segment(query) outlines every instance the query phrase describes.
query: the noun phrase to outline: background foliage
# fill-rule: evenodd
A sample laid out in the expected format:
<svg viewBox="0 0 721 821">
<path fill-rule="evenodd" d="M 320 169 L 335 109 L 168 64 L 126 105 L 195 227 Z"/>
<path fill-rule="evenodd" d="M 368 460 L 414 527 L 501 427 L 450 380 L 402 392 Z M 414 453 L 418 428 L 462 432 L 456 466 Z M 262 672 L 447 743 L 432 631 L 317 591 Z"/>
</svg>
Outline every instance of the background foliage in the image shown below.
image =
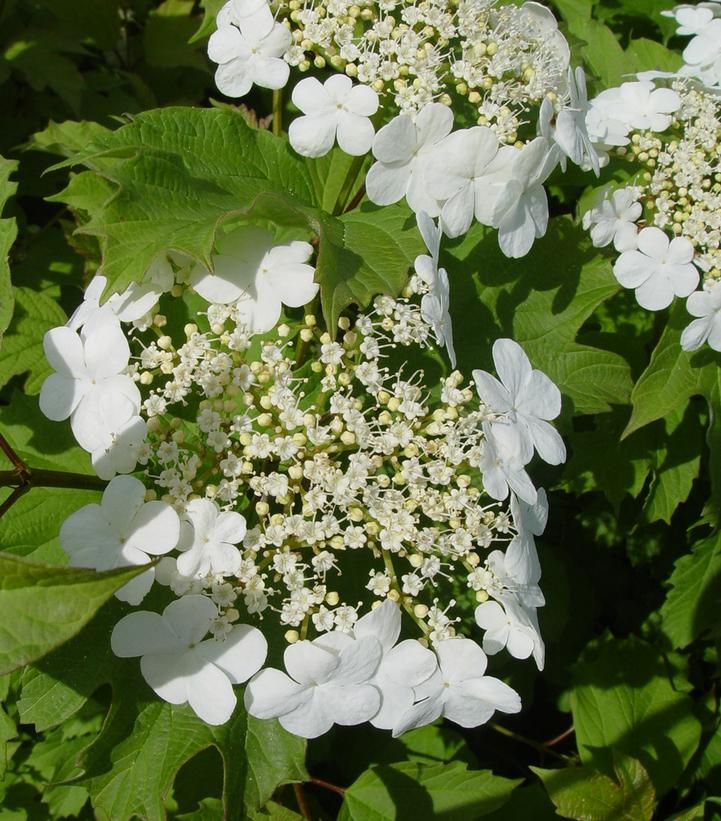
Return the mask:
<svg viewBox="0 0 721 821">
<path fill-rule="evenodd" d="M 208 255 L 219 219 L 249 215 L 318 234 L 324 314 L 331 324 L 348 303 L 400 285 L 416 240 L 396 240 L 409 215 L 401 207 L 333 215 L 349 165 L 341 154 L 308 164 L 256 126 L 253 115 L 214 101 L 212 74 L 203 52 L 218 1 L 170 0 L 6 0 L 0 4 L 0 96 L 5 114 L 0 141 L 0 319 L 0 430 L 26 464 L 36 470 L 66 470 L 88 477 L 86 490 L 36 486 L 21 495 L 0 521 L 0 821 L 75 818 L 128 819 L 345 819 L 587 819 L 591 821 L 721 818 L 721 739 L 718 702 L 721 580 L 721 373 L 718 353 L 683 353 L 677 343 L 686 320 L 680 305 L 667 316 L 647 314 L 615 282 L 608 257 L 591 247 L 577 220 L 577 209 L 592 193 L 581 175 L 552 179 L 554 215 L 547 234 L 522 261 L 509 261 L 499 253 L 495 238 L 478 227 L 445 248 L 461 370 L 489 366 L 491 341 L 505 334 L 522 343 L 534 364 L 557 381 L 565 397 L 561 429 L 571 454 L 567 465 L 538 476 L 551 491 L 551 521 L 541 544 L 547 605 L 541 613 L 548 663 L 542 675 L 528 666 L 495 666 L 524 697 L 523 713 L 468 732 L 437 724 L 395 739 L 370 727 L 338 729 L 308 746 L 270 722 L 257 722 L 239 711 L 224 728 L 207 728 L 188 711 L 156 700 L 129 663 L 111 657 L 107 637 L 123 606 L 108 599 L 129 571 L 102 575 L 65 569 L 56 534 L 64 517 L 96 497 L 87 455 L 74 445 L 66 428 L 43 420 L 35 399 L 47 370 L 40 345 L 44 331 L 65 321 L 105 253 L 104 272 L 118 288 L 142 274 L 149 259 L 172 240 L 198 255 Z M 678 66 L 663 0 L 555 0 L 555 8 L 595 90 L 619 83 L 632 71 Z M 258 92 L 245 103 L 260 116 L 270 110 L 270 99 Z M 178 146 L 192 133 L 196 141 L 190 163 Z M 178 113 L 178 105 L 201 105 L 204 110 Z"/>
</svg>

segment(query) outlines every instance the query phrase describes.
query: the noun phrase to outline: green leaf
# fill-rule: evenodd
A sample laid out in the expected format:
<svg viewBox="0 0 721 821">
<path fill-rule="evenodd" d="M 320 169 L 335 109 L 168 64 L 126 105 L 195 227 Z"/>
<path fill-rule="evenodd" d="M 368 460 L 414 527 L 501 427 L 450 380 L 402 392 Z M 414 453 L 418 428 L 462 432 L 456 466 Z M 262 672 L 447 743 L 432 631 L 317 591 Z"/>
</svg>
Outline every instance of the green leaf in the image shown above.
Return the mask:
<svg viewBox="0 0 721 821">
<path fill-rule="evenodd" d="M 692 395 L 709 394 L 715 377 L 719 359 L 709 348 L 693 353 L 684 352 L 680 346 L 681 334 L 689 319 L 683 306 L 679 303 L 674 308 L 662 335 L 652 355 L 648 366 L 634 386 L 631 394 L 632 414 L 623 435 L 625 437 L 647 424 L 663 417 L 684 406 Z"/>
<path fill-rule="evenodd" d="M 321 217 L 320 240 L 316 278 L 321 287 L 321 300 L 326 324 L 331 333 L 335 331 L 338 319 L 344 309 L 352 303 L 364 308 L 378 292 L 397 296 L 407 282 L 409 269 L 423 247 L 414 219 L 409 209 L 403 205 L 378 207 L 369 204 L 336 218 Z"/>
<path fill-rule="evenodd" d="M 79 763 L 84 774 L 81 782 L 89 791 L 96 818 L 123 821 L 139 816 L 150 821 L 165 819 L 163 800 L 183 764 L 206 748 L 215 747 L 223 757 L 225 818 L 229 821 L 245 821 L 250 813 L 261 808 L 280 784 L 308 779 L 303 764 L 305 741 L 284 731 L 276 721 L 261 721 L 247 716 L 242 707 L 242 692 L 234 715 L 227 724 L 215 728 L 199 720 L 187 705 L 177 706 L 161 701 L 141 678 L 137 659 L 117 659 L 108 646 L 112 627 L 129 608 L 114 601 L 93 619 L 77 637 L 43 659 L 24 675 L 22 693 L 18 706 L 23 723 L 34 723 L 38 731 L 60 724 L 76 713 L 99 687 L 110 682 L 114 698 L 99 736 L 83 751 Z"/>
<path fill-rule="evenodd" d="M 261 810 L 255 813 L 250 816 L 250 821 L 302 821 L 302 816 L 295 812 L 275 802 L 271 801 Z"/>
<path fill-rule="evenodd" d="M 166 0 L 150 12 L 143 30 L 143 47 L 148 65 L 165 68 L 190 67 L 208 71 L 208 64 L 204 48 L 188 45 L 197 27 L 197 18 L 193 16 L 194 0 Z"/>
<path fill-rule="evenodd" d="M 467 371 L 475 367 L 488 367 L 492 342 L 499 337 L 508 335 L 522 345 L 534 366 L 546 372 L 558 385 L 566 402 L 571 399 L 576 413 L 597 413 L 610 410 L 612 404 L 626 404 L 632 387 L 629 365 L 619 354 L 577 342 L 580 329 L 597 306 L 619 290 L 608 260 L 598 254 L 580 228 L 564 217 L 551 220 L 547 235 L 534 244 L 533 261 L 506 259 L 498 248 L 496 232 L 474 225 L 465 237 L 448 251 L 450 259 L 442 259 L 448 271 L 451 284 L 451 310 L 457 330 L 455 342 L 461 369 Z"/>
<path fill-rule="evenodd" d="M 351 197 L 364 181 L 369 162 L 367 158 L 354 157 L 345 153 L 339 147 L 335 147 L 329 152 L 320 158 L 312 159 L 307 158 L 306 161 L 313 188 L 314 203 L 323 211 L 329 214 L 333 214 L 341 193 L 345 189 L 349 189 Z"/>
<path fill-rule="evenodd" d="M 571 694 L 571 703 L 578 746 L 583 763 L 611 774 L 609 751 L 622 752 L 639 760 L 648 772 L 659 796 L 672 788 L 699 744 L 702 727 L 692 711 L 693 703 L 687 695 L 675 689 L 666 671 L 663 658 L 656 648 L 636 638 L 621 641 L 606 637 L 590 646 L 574 669 L 575 685 Z"/>
<path fill-rule="evenodd" d="M 103 271 L 108 280 L 108 294 L 123 289 L 129 282 L 141 279 L 155 255 L 172 248 L 209 263 L 218 226 L 231 218 L 256 217 L 270 219 L 280 225 L 308 226 L 312 210 L 303 205 L 312 202 L 312 184 L 304 161 L 292 153 L 286 140 L 248 125 L 242 115 L 231 109 L 164 108 L 141 113 L 125 126 L 99 136 L 69 164 L 84 164 L 113 183 L 116 192 L 82 229 L 99 237 L 103 250 Z M 63 193 L 54 199 L 64 200 Z"/>
<path fill-rule="evenodd" d="M 530 768 L 542 781 L 560 816 L 581 821 L 651 821 L 655 804 L 655 793 L 647 772 L 637 759 L 624 759 L 616 768 L 617 783 L 605 775 L 587 767 L 569 767 L 565 769 L 550 770 L 534 767 Z"/>
<path fill-rule="evenodd" d="M 427 765 L 411 762 L 374 766 L 365 772 L 346 790 L 339 821 L 405 821 L 434 818 L 444 821 L 464 821 L 484 815 L 503 805 L 510 797 L 519 780 L 502 778 L 487 770 L 469 771 L 463 763 Z"/>
<path fill-rule="evenodd" d="M 17 231 L 15 218 L 0 219 L 0 347 L 2 343 L 3 335 L 11 321 L 13 312 L 14 300 L 8 261 L 9 251 L 16 237 Z M 9 176 L 17 168 L 17 162 L 0 157 L 0 215 L 8 199 L 16 192 L 17 184 L 9 181 Z"/>
<path fill-rule="evenodd" d="M 38 394 L 42 383 L 51 370 L 45 358 L 42 345 L 43 337 L 47 330 L 66 323 L 67 317 L 56 301 L 45 295 L 26 288 L 15 288 L 15 310 L 0 350 L 0 386 L 4 385 L 14 376 L 28 373 L 25 386 L 26 393 Z"/>
<path fill-rule="evenodd" d="M 103 573 L 82 569 L 51 566 L 33 563 L 7 554 L 0 554 L 0 674 L 4 674 L 41 657 L 77 633 L 118 588 L 145 570 L 143 566 L 119 569 Z"/>
<path fill-rule="evenodd" d="M 716 532 L 696 545 L 691 554 L 683 556 L 676 562 L 673 572 L 668 580 L 671 588 L 661 609 L 662 625 L 663 631 L 669 638 L 674 648 L 684 648 L 710 628 L 717 627 L 717 604 L 721 596 L 721 533 Z"/>
<path fill-rule="evenodd" d="M 58 123 L 51 120 L 43 130 L 32 135 L 28 143 L 28 148 L 69 157 L 86 148 L 89 143 L 110 131 L 99 123 L 91 121 L 74 121 L 70 120 Z"/>
</svg>

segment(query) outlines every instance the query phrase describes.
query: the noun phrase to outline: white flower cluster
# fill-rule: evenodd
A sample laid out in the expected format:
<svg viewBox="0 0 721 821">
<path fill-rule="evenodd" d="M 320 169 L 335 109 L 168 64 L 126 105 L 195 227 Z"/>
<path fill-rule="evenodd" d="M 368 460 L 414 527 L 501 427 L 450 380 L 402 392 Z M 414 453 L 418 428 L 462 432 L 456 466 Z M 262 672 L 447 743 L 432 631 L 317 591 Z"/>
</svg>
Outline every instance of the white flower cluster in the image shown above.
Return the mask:
<svg viewBox="0 0 721 821">
<path fill-rule="evenodd" d="M 628 186 L 602 192 L 601 200 L 583 216 L 584 226 L 591 231 L 592 243 L 599 248 L 612 243 L 620 255 L 614 263 L 614 273 L 622 286 L 634 289 L 639 305 L 653 311 L 667 308 L 675 297 L 687 297 L 687 309 L 694 318 L 681 337 L 683 350 L 696 350 L 707 342 L 714 350 L 721 350 L 721 169 L 718 162 L 721 143 L 721 103 L 718 96 L 693 81 L 676 79 L 672 88 L 658 88 L 649 80 L 628 83 L 601 93 L 592 103 L 587 119 L 590 134 L 607 150 L 638 167 Z M 703 275 L 702 290 L 695 291 Z"/>
<path fill-rule="evenodd" d="M 301 242 L 276 245 L 266 231 L 245 225 L 219 239 L 211 272 L 181 257 L 163 261 L 172 275 L 165 301 L 169 313 L 179 308 L 183 294 L 206 307 L 177 339 L 164 331 L 174 325 L 153 307 L 142 323 L 121 318 L 114 300 L 97 305 L 102 282 L 94 282 L 70 326 L 49 331 L 45 345 L 55 372 L 43 385 L 40 405 L 56 419 L 70 416 L 73 430 L 109 483 L 99 504 L 86 505 L 66 519 L 59 538 L 73 565 L 106 569 L 160 560 L 118 591 L 117 598 L 138 606 L 155 584 L 154 596 L 169 602 L 161 614 L 147 610 L 130 612 L 114 628 L 111 647 L 118 656 L 140 658 L 142 676 L 160 697 L 174 704 L 188 703 L 203 720 L 214 725 L 228 720 L 237 702 L 231 685 L 247 681 L 246 708 L 256 717 L 276 717 L 292 732 L 312 738 L 336 723 L 370 722 L 398 733 L 444 716 L 467 727 L 486 721 L 494 711 L 517 712 L 519 696 L 505 684 L 485 675 L 486 657 L 505 648 L 515 658 L 545 659 L 536 612 L 544 602 L 534 538 L 545 529 L 546 495 L 533 486 L 526 469 L 535 452 L 552 465 L 566 458 L 562 441 L 549 422 L 560 414 L 560 392 L 512 340 L 497 340 L 492 353 L 500 380 L 484 371 L 474 371 L 476 393 L 455 370 L 432 396 L 421 371 L 409 372 L 395 360 L 436 341 L 454 358 L 446 272 L 438 267 L 439 228 L 425 215 L 420 222 L 430 253 L 419 257 L 403 298 L 377 297 L 370 312 L 340 319 L 337 340 L 320 328 L 314 316 L 292 311 L 316 297 L 311 246 Z M 286 633 L 285 672 L 265 666 L 268 644 L 259 627 L 240 623 L 241 615 L 268 630 Z M 462 595 L 476 600 L 476 624 L 484 631 L 483 648 L 459 633 L 468 630 L 453 611 Z M 279 326 L 283 306 L 292 308 Z"/>
<path fill-rule="evenodd" d="M 548 226 L 548 204 L 543 184 L 559 163 L 565 168 L 567 159 L 598 174 L 600 162 L 585 123 L 588 106 L 583 69 L 570 70 L 570 50 L 550 10 L 534 1 L 518 5 L 491 0 L 412 0 L 368 0 L 359 4 L 338 0 L 298 0 L 272 6 L 261 0 L 229 0 L 218 15 L 218 29 L 209 39 L 209 57 L 220 64 L 215 77 L 220 90 L 232 96 L 243 96 L 254 82 L 276 90 L 288 80 L 288 65 L 309 69 L 311 56 L 317 68 L 329 67 L 335 72 L 324 83 L 315 77 L 302 78 L 292 90 L 292 101 L 300 112 L 287 129 L 290 144 L 299 154 L 315 158 L 327 154 L 336 142 L 345 153 L 361 157 L 371 150 L 376 160 L 366 178 L 368 198 L 377 205 L 393 204 L 404 197 L 414 212 L 440 218 L 444 232 L 453 238 L 467 232 L 473 220 L 498 229 L 500 247 L 508 257 L 523 257 Z M 473 125 L 454 131 L 454 119 Z M 385 116 L 377 134 L 378 110 Z"/>
</svg>

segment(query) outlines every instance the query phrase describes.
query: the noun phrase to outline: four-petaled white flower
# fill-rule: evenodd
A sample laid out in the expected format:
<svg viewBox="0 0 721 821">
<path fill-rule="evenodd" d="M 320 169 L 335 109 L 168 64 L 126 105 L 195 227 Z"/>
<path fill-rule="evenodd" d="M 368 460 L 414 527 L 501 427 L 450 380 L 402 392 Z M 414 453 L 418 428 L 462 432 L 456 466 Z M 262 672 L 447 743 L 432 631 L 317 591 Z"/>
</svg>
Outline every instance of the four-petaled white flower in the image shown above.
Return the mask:
<svg viewBox="0 0 721 821">
<path fill-rule="evenodd" d="M 491 225 L 498 228 L 499 247 L 508 258 L 519 258 L 526 255 L 532 246 L 535 239 L 545 235 L 549 217 L 547 196 L 543 184 L 559 163 L 559 149 L 542 137 L 538 137 L 521 149 L 506 145 L 498 152 L 497 173 L 499 179 L 495 187 L 497 191 L 494 196 Z"/>
<path fill-rule="evenodd" d="M 444 269 L 438 267 L 440 244 L 442 229 L 440 225 L 436 225 L 429 215 L 420 211 L 417 215 L 418 228 L 430 253 L 417 256 L 415 262 L 415 272 L 428 287 L 430 291 L 423 295 L 421 302 L 421 313 L 424 321 L 430 325 L 438 344 L 446 347 L 452 367 L 456 368 L 456 356 L 453 341 L 452 321 L 449 310 L 450 303 L 448 274 Z"/>
<path fill-rule="evenodd" d="M 638 199 L 637 190 L 633 186 L 612 191 L 604 191 L 601 201 L 583 215 L 583 228 L 589 230 L 594 247 L 603 247 L 613 242 L 615 249 L 620 252 L 636 249 L 637 243 L 638 227 L 636 223 L 642 213 L 642 206 Z"/>
<path fill-rule="evenodd" d="M 110 402 L 124 403 L 128 411 L 128 419 L 140 410 L 140 393 L 130 377 L 122 373 L 128 365 L 130 353 L 128 343 L 116 320 L 108 320 L 83 337 L 67 327 L 54 328 L 46 333 L 43 341 L 44 351 L 50 365 L 56 372 L 47 377 L 42 385 L 39 401 L 42 412 L 53 421 L 62 421 L 70 416 L 73 433 L 80 446 L 89 451 L 97 448 L 97 403 L 102 396 Z"/>
<path fill-rule="evenodd" d="M 541 568 L 535 544 L 534 536 L 540 535 L 544 532 L 548 516 L 548 502 L 545 490 L 541 487 L 537 492 L 537 500 L 535 504 L 531 505 L 520 500 L 514 495 L 511 499 L 511 512 L 516 531 L 516 535 L 511 541 L 506 551 L 504 564 L 507 573 L 520 584 L 524 585 L 531 584 L 536 585 L 541 577 Z"/>
<path fill-rule="evenodd" d="M 492 655 L 506 648 L 512 657 L 519 659 L 525 659 L 532 655 L 535 642 L 534 632 L 528 624 L 522 608 L 517 605 L 512 596 L 507 596 L 502 607 L 497 601 L 487 601 L 479 605 L 475 611 L 475 620 L 479 627 L 486 631 L 483 640 L 483 649 L 486 654 Z"/>
<path fill-rule="evenodd" d="M 174 601 L 160 614 L 148 611 L 130 613 L 117 623 L 111 636 L 111 647 L 115 655 L 124 658 L 140 656 L 141 673 L 148 684 L 163 700 L 176 705 L 188 703 L 199 718 L 211 725 L 223 724 L 229 719 L 236 705 L 236 698 L 231 685 L 245 682 L 263 665 L 267 652 L 267 642 L 259 629 L 246 625 L 235 625 L 224 639 L 204 639 L 218 613 L 216 605 L 205 596 L 189 595 Z"/>
<path fill-rule="evenodd" d="M 135 407 L 126 397 L 100 394 L 88 399 L 83 414 L 85 429 L 83 445 L 90 453 L 93 467 L 100 479 L 110 480 L 117 474 L 126 474 L 135 470 L 139 450 L 147 439 L 147 425 L 145 420 L 135 413 Z"/>
<path fill-rule="evenodd" d="M 293 120 L 288 131 L 288 137 L 291 145 L 299 154 L 310 157 L 321 157 L 330 151 L 336 139 L 341 150 L 350 155 L 359 156 L 368 152 L 372 146 L 375 132 L 370 118 L 376 113 L 379 104 L 378 95 L 371 87 L 360 84 L 354 85 L 346 75 L 334 74 L 322 84 L 314 77 L 306 77 L 296 85 L 292 94 L 292 101 L 304 115 Z"/>
<path fill-rule="evenodd" d="M 246 687 L 245 706 L 249 713 L 258 718 L 277 718 L 282 726 L 291 733 L 307 738 L 314 738 L 327 732 L 334 724 L 355 725 L 372 719 L 378 712 L 381 705 L 380 691 L 370 682 L 376 674 L 383 655 L 383 647 L 372 634 L 357 640 L 342 632 L 333 631 L 312 641 L 302 640 L 288 646 L 284 654 L 284 663 L 288 674 L 273 668 L 266 668 L 253 678 Z"/>
<path fill-rule="evenodd" d="M 658 227 L 646 227 L 640 231 L 637 238 L 638 249 L 623 252 L 615 262 L 613 270 L 617 280 L 623 287 L 635 289 L 636 301 L 643 307 L 652 311 L 660 310 L 669 306 L 675 296 L 688 297 L 698 285 L 699 273 L 692 261 L 694 254 L 694 248 L 690 241 L 684 237 L 677 237 L 672 240 Z"/>
<path fill-rule="evenodd" d="M 697 319 L 693 320 L 684 330 L 681 337 L 681 346 L 683 350 L 688 351 L 696 350 L 707 341 L 712 350 L 721 351 L 721 284 L 716 284 L 712 289 L 705 291 L 698 291 L 691 294 L 688 298 L 686 305 L 688 312 Z"/>
<path fill-rule="evenodd" d="M 526 354 L 518 343 L 509 339 L 498 339 L 492 347 L 493 360 L 501 381 L 483 370 L 473 370 L 473 376 L 480 399 L 492 410 L 503 415 L 513 427 L 517 427 L 525 443 L 535 448 L 543 460 L 553 465 L 561 464 L 566 458 L 565 446 L 559 434 L 548 421 L 556 418 L 561 412 L 561 394 L 556 385 L 542 372 L 533 368 Z M 494 434 L 500 426 L 494 424 Z M 535 503 L 535 499 L 527 501 Z"/>
<path fill-rule="evenodd" d="M 676 33 L 682 36 L 692 36 L 700 34 L 705 30 L 707 26 L 714 18 L 714 11 L 703 3 L 696 7 L 687 5 L 682 5 L 670 10 L 661 11 L 662 16 L 674 18 L 678 26 Z"/>
<path fill-rule="evenodd" d="M 393 204 L 405 196 L 410 208 L 417 214 L 423 211 L 433 218 L 440 214 L 439 202 L 428 193 L 425 174 L 429 159 L 441 144 L 442 140 L 450 134 L 453 126 L 453 114 L 450 108 L 440 103 L 427 103 L 414 117 L 405 113 L 400 114 L 379 130 L 373 144 L 373 154 L 377 161 L 370 169 L 366 177 L 366 188 L 369 199 L 377 205 Z"/>
<path fill-rule="evenodd" d="M 179 516 L 169 504 L 159 501 L 145 502 L 145 486 L 138 479 L 128 476 L 118 476 L 111 481 L 104 491 L 100 504 L 89 504 L 72 513 L 63 523 L 60 532 L 60 544 L 70 558 L 69 565 L 76 567 L 87 567 L 102 571 L 127 566 L 148 564 L 150 555 L 162 555 L 177 547 L 180 525 Z M 116 598 L 134 605 L 139 604 L 150 589 L 155 576 L 154 568 L 149 568 L 115 592 Z"/>
<path fill-rule="evenodd" d="M 399 606 L 387 598 L 383 604 L 359 619 L 353 627 L 353 633 L 357 640 L 370 636 L 375 637 L 382 647 L 383 655 L 374 676 L 370 681 L 381 693 L 380 709 L 371 720 L 372 725 L 381 729 L 392 729 L 401 714 L 414 703 L 414 689 L 430 678 L 437 668 L 437 662 L 434 654 L 414 639 L 407 639 L 396 644 L 401 631 L 401 615 Z"/>
<path fill-rule="evenodd" d="M 537 493 L 525 469 L 532 456 L 532 447 L 521 433 L 518 426 L 501 422 L 493 423 L 484 421 L 483 426 L 485 438 L 480 464 L 484 488 L 492 498 L 502 501 L 506 499 L 511 491 L 530 504 L 534 504 L 537 498 Z"/>
<path fill-rule="evenodd" d="M 417 692 L 425 697 L 402 714 L 393 730 L 394 737 L 412 728 L 423 726 L 442 716 L 464 727 L 475 727 L 487 722 L 496 710 L 508 713 L 518 713 L 522 707 L 518 693 L 497 678 L 484 676 L 488 660 L 482 649 L 470 639 L 454 637 L 436 643 L 434 648 L 438 658 L 439 669 Z"/>
<path fill-rule="evenodd" d="M 454 132 L 442 141 L 429 159 L 426 174 L 427 189 L 430 195 L 442 203 L 441 222 L 444 232 L 451 237 L 459 236 L 468 231 L 474 217 L 483 225 L 493 224 L 493 208 L 499 189 L 493 182 L 505 182 L 507 178 L 506 170 L 498 167 L 496 159 L 500 145 L 495 133 L 487 127 L 478 126 Z"/>
<path fill-rule="evenodd" d="M 593 140 L 602 144 L 623 145 L 628 143 L 627 135 L 630 130 L 635 129 L 660 132 L 666 130 L 672 121 L 672 115 L 681 107 L 681 99 L 674 90 L 663 88 L 655 88 L 654 83 L 649 80 L 625 82 L 621 86 L 605 90 L 591 101 L 587 124 Z"/>
<path fill-rule="evenodd" d="M 281 23 L 275 22 L 267 4 L 255 2 L 247 3 L 235 2 L 226 4 L 217 18 L 218 28 L 211 36 L 208 43 L 208 56 L 214 62 L 219 64 L 215 74 L 216 85 L 223 94 L 232 97 L 241 97 L 246 95 L 254 85 L 270 89 L 281 89 L 288 82 L 290 67 L 283 57 L 292 42 L 290 30 Z"/>
<path fill-rule="evenodd" d="M 177 548 L 183 552 L 177 559 L 177 571 L 186 577 L 203 578 L 209 573 L 230 575 L 237 571 L 241 562 L 241 555 L 236 545 L 241 543 L 246 533 L 246 520 L 242 515 L 234 511 L 220 511 L 216 503 L 207 499 L 194 499 L 188 503 L 182 525 L 180 542 Z"/>
<path fill-rule="evenodd" d="M 199 294 L 210 303 L 223 304 L 238 302 L 237 311 L 252 332 L 261 333 L 271 330 L 278 323 L 283 305 L 290 307 L 301 307 L 314 298 L 320 286 L 313 281 L 315 269 L 307 263 L 313 252 L 312 246 L 307 242 L 293 241 L 284 245 L 275 245 L 272 235 L 266 230 L 255 227 L 241 227 L 224 236 L 217 244 L 217 253 L 212 258 L 213 270 L 209 271 L 199 263 L 191 270 L 191 283 Z"/>
</svg>

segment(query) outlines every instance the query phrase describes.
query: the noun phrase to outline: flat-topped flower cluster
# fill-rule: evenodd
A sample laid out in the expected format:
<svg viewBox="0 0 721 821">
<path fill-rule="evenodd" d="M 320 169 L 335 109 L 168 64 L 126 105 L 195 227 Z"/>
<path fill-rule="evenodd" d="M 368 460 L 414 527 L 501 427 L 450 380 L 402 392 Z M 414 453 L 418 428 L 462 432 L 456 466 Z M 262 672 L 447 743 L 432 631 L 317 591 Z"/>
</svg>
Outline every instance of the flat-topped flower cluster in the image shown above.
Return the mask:
<svg viewBox="0 0 721 821">
<path fill-rule="evenodd" d="M 687 310 L 695 318 L 684 331 L 680 343 L 685 350 L 695 350 L 707 342 L 714 350 L 721 350 L 721 170 L 718 159 L 721 142 L 721 102 L 717 93 L 689 79 L 638 80 L 603 92 L 591 103 L 590 128 L 602 133 L 608 151 L 629 163 L 632 174 L 628 185 L 604 191 L 596 205 L 584 215 L 584 222 L 596 247 L 612 244 L 620 254 L 614 263 L 614 273 L 622 286 L 634 289 L 639 305 L 653 311 L 668 307 L 675 297 L 687 298 Z"/>
<path fill-rule="evenodd" d="M 497 340 L 492 353 L 500 379 L 479 369 L 470 384 L 455 369 L 435 390 L 416 366 L 425 347 L 441 344 L 455 362 L 446 273 L 438 264 L 439 227 L 426 215 L 419 223 L 430 252 L 420 256 L 402 297 L 378 296 L 369 311 L 343 316 L 333 337 L 307 309 L 316 296 L 312 245 L 297 241 L 277 245 L 266 230 L 242 224 L 219 239 L 212 271 L 174 253 L 156 261 L 145 282 L 99 306 L 102 277 L 95 281 L 68 326 L 49 331 L 44 344 L 55 373 L 42 385 L 41 406 L 52 419 L 66 418 L 101 476 L 110 480 L 101 502 L 83 507 L 67 518 L 59 536 L 72 564 L 103 569 L 158 560 L 116 593 L 118 598 L 138 607 L 156 584 L 167 604 L 162 614 L 139 609 L 122 618 L 113 632 L 112 647 L 119 656 L 140 656 L 142 675 L 162 699 L 190 705 L 209 724 L 227 721 L 237 701 L 231 685 L 250 680 L 244 697 L 250 714 L 277 718 L 291 731 L 312 738 L 336 723 L 370 722 L 397 734 L 443 715 L 467 727 L 487 720 L 494 710 L 518 711 L 521 700 L 506 684 L 485 675 L 486 656 L 506 648 L 515 658 L 545 659 L 536 612 L 544 602 L 534 538 L 546 527 L 546 494 L 535 488 L 526 470 L 535 452 L 552 465 L 565 459 L 564 445 L 550 422 L 560 411 L 560 392 L 512 340 Z M 469 638 L 452 591 L 460 589 L 475 606 L 475 624 L 484 631 L 483 649 Z M 284 672 L 264 665 L 272 636 L 285 636 Z M 189 300 L 198 316 L 181 329 L 166 318 Z"/>
</svg>

